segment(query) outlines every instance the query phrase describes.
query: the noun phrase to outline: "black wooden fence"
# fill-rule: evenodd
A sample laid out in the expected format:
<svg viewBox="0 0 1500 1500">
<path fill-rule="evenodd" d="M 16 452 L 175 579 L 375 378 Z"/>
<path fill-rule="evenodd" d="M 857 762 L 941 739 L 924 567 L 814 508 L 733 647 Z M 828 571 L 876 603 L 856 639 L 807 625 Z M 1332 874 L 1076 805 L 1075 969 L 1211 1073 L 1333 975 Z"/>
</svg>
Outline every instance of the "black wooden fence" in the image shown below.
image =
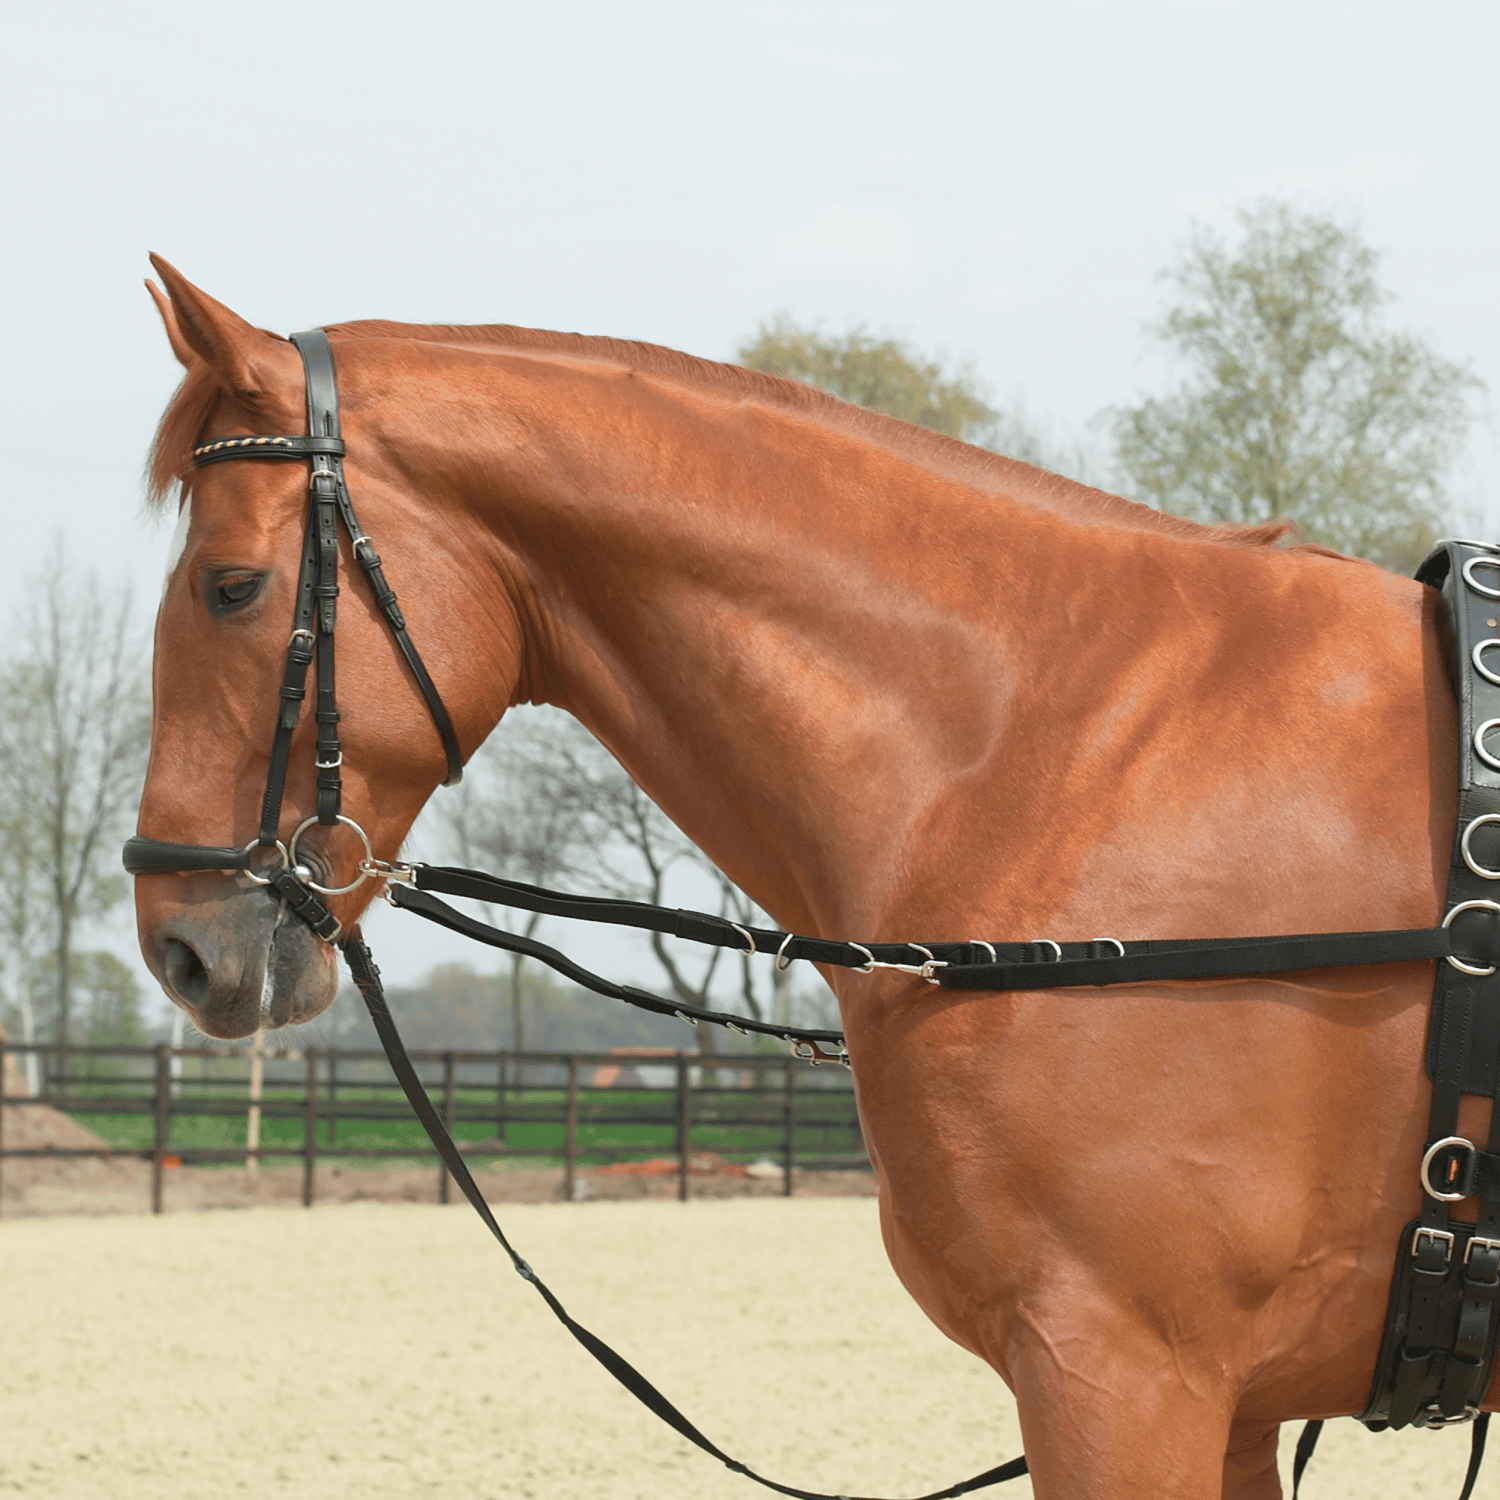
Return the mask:
<svg viewBox="0 0 1500 1500">
<path fill-rule="evenodd" d="M 791 1196 L 796 1168 L 867 1168 L 848 1072 L 774 1054 L 610 1054 L 447 1051 L 415 1051 L 411 1057 L 435 1105 L 471 1160 L 562 1163 L 564 1198 L 573 1199 L 582 1166 L 674 1156 L 679 1198 L 689 1198 L 694 1157 L 708 1150 L 727 1162 L 770 1159 L 780 1167 L 782 1193 Z M 14 1146 L 4 1139 L 4 1112 L 0 1110 L 0 1182 L 8 1159 L 122 1157 L 150 1161 L 152 1211 L 161 1212 L 165 1171 L 179 1164 L 258 1165 L 262 1159 L 301 1159 L 304 1206 L 314 1205 L 319 1161 L 372 1162 L 435 1158 L 379 1051 L 330 1048 L 265 1053 L 257 1087 L 255 1054 L 242 1050 L 110 1046 L 66 1047 L 0 1042 L 0 1079 L 7 1077 L 6 1060 L 36 1055 L 38 1092 L 0 1094 L 5 1106 L 49 1105 L 81 1122 L 108 1116 L 115 1135 L 149 1134 L 149 1142 L 95 1147 Z M 253 1106 L 258 1122 L 300 1122 L 299 1142 L 206 1145 L 178 1139 L 203 1120 L 246 1120 Z M 450 1175 L 438 1165 L 438 1199 L 449 1202 Z M 365 1144 L 340 1144 L 340 1133 L 364 1138 Z M 277 1124 L 270 1133 L 285 1138 L 288 1127 Z"/>
</svg>

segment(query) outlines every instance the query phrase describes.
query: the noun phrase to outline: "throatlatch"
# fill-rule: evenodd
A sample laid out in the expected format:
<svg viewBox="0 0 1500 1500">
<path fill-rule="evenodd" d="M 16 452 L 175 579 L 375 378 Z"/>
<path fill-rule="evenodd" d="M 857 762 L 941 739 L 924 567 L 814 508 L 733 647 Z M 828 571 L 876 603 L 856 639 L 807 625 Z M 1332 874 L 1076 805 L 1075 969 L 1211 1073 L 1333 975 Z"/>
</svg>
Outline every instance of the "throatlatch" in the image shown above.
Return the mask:
<svg viewBox="0 0 1500 1500">
<path fill-rule="evenodd" d="M 1373 1428 L 1446 1425 L 1475 1420 L 1472 1456 L 1461 1500 L 1471 1496 L 1489 1417 L 1478 1412 L 1500 1345 L 1500 971 L 1500 843 L 1500 547 L 1462 540 L 1443 544 L 1423 563 L 1417 577 L 1441 592 L 1440 623 L 1460 714 L 1459 812 L 1446 917 L 1435 929 L 1140 942 L 1122 940 L 865 944 L 742 926 L 723 917 L 555 892 L 471 871 L 377 860 L 362 829 L 341 812 L 340 749 L 334 667 L 339 521 L 437 727 L 452 784 L 462 776 L 462 755 L 449 715 L 409 636 L 378 556 L 359 525 L 344 481 L 334 366 L 327 336 L 318 330 L 293 336 L 307 371 L 308 435 L 222 437 L 193 450 L 195 468 L 240 458 L 311 463 L 305 540 L 258 836 L 244 848 L 180 845 L 138 835 L 124 845 L 129 873 L 235 871 L 266 887 L 326 942 L 338 941 L 341 927 L 321 898 L 341 894 L 367 879 L 383 880 L 391 903 L 482 941 L 536 958 L 593 990 L 650 1010 L 781 1038 L 811 1060 L 848 1061 L 841 1032 L 781 1025 L 682 1005 L 593 975 L 547 945 L 479 923 L 438 899 L 436 892 L 571 918 L 633 926 L 709 944 L 870 972 L 889 969 L 947 987 L 1003 991 L 1220 977 L 1439 958 L 1427 1054 L 1433 1097 L 1427 1145 L 1418 1165 L 1423 1213 L 1403 1230 L 1372 1393 L 1360 1419 Z M 372 957 L 357 933 L 341 944 L 397 1078 L 443 1160 L 521 1274 L 531 1281 L 569 1331 L 628 1389 L 690 1441 L 761 1485 L 802 1500 L 833 1500 L 766 1480 L 719 1450 L 622 1358 L 575 1322 L 506 1240 L 415 1074 L 385 1003 Z M 317 666 L 316 810 L 282 844 L 279 829 L 291 745 L 313 662 Z M 298 839 L 311 824 L 347 824 L 366 845 L 355 881 L 345 886 L 320 886 L 297 860 Z M 1483 1149 L 1456 1135 L 1459 1098 L 1464 1092 L 1497 1098 L 1489 1138 Z M 946 1500 L 1027 1472 L 1023 1457 L 928 1498 Z M 1294 1474 L 1298 1482 L 1323 1424 L 1311 1422 L 1298 1445 Z M 1477 1223 L 1451 1218 L 1451 1206 L 1477 1198 Z"/>
</svg>

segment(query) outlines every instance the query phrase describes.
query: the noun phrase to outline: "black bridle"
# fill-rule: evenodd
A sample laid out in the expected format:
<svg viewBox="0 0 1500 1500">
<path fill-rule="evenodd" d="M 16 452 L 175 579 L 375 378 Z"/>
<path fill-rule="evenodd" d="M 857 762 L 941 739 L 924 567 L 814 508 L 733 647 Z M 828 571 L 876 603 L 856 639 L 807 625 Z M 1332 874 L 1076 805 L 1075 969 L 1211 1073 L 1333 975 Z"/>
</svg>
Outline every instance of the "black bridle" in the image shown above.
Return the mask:
<svg viewBox="0 0 1500 1500">
<path fill-rule="evenodd" d="M 352 554 L 368 579 L 374 599 L 428 707 L 443 746 L 449 772 L 444 785 L 455 785 L 463 776 L 463 757 L 449 714 L 409 634 L 395 592 L 384 576 L 381 559 L 358 521 L 345 480 L 335 369 L 327 334 L 319 328 L 290 336 L 301 356 L 305 372 L 308 435 L 231 435 L 197 446 L 191 454 L 195 470 L 230 460 L 310 461 L 307 517 L 294 608 L 257 838 L 242 849 L 178 844 L 137 836 L 126 842 L 124 866 L 132 875 L 207 870 L 241 871 L 270 888 L 321 938 L 335 943 L 341 926 L 319 897 L 345 893 L 382 871 L 362 827 L 341 812 L 343 756 L 338 731 L 334 641 L 337 612 L 340 520 L 348 533 Z M 279 831 L 292 740 L 300 719 L 308 669 L 317 660 L 316 740 L 317 810 L 282 843 Z M 311 824 L 349 826 L 363 842 L 365 854 L 353 883 L 340 887 L 318 885 L 296 856 L 299 838 Z M 257 872 L 251 864 L 256 848 L 275 849 L 281 862 Z"/>
<path fill-rule="evenodd" d="M 1467 1500 L 1476 1479 L 1488 1417 L 1478 1413 L 1500 1342 L 1500 919 L 1489 882 L 1500 881 L 1500 843 L 1486 866 L 1472 841 L 1500 829 L 1500 758 L 1487 748 L 1486 734 L 1500 726 L 1500 677 L 1484 656 L 1500 639 L 1485 634 L 1500 588 L 1477 579 L 1476 568 L 1500 569 L 1500 548 L 1469 542 L 1444 543 L 1424 564 L 1417 577 L 1443 593 L 1443 618 L 1460 709 L 1460 811 L 1445 921 L 1436 928 L 1206 940 L 857 943 L 747 927 L 715 915 L 558 893 L 474 871 L 379 861 L 361 825 L 343 814 L 334 658 L 340 519 L 381 612 L 431 713 L 448 761 L 447 786 L 462 779 L 463 759 L 449 715 L 411 639 L 378 555 L 357 521 L 344 478 L 335 371 L 327 335 L 316 329 L 291 336 L 304 361 L 308 434 L 228 436 L 193 449 L 193 468 L 240 459 L 310 462 L 309 502 L 295 606 L 258 834 L 244 849 L 170 843 L 139 835 L 126 842 L 123 861 L 130 874 L 235 871 L 270 889 L 324 941 L 339 942 L 397 1078 L 449 1170 L 521 1275 L 531 1282 L 563 1324 L 622 1384 L 685 1437 L 735 1471 L 797 1500 L 842 1500 L 773 1483 L 724 1454 L 627 1362 L 573 1319 L 506 1239 L 414 1071 L 386 1004 L 376 965 L 357 928 L 346 937 L 321 897 L 344 894 L 369 878 L 383 881 L 391 903 L 493 946 L 536 958 L 587 987 L 646 1009 L 783 1039 L 811 1060 L 849 1061 L 842 1032 L 794 1027 L 687 1006 L 601 979 L 544 944 L 473 920 L 437 898 L 435 892 L 547 914 L 640 928 L 790 962 L 799 959 L 862 971 L 893 970 L 951 988 L 997 991 L 1201 979 L 1440 958 L 1427 1060 L 1434 1088 L 1428 1143 L 1417 1175 L 1423 1192 L 1423 1214 L 1403 1231 L 1374 1387 L 1361 1419 L 1374 1428 L 1475 1421 L 1473 1453 L 1461 1500 Z M 291 745 L 313 661 L 317 664 L 316 810 L 282 843 L 279 832 Z M 355 881 L 343 886 L 319 886 L 297 856 L 299 837 L 313 824 L 349 826 L 365 844 Z M 1493 1093 L 1495 1105 L 1488 1150 L 1454 1135 L 1461 1093 Z M 1023 1457 L 925 1499 L 946 1500 L 1027 1472 Z M 1300 1478 L 1322 1424 L 1310 1422 L 1297 1449 L 1296 1478 Z M 1449 1203 L 1478 1198 L 1479 1223 L 1449 1220 Z M 274 850 L 279 863 L 253 866 L 256 849 Z M 1464 926 L 1463 946 L 1455 951 L 1457 918 Z"/>
</svg>

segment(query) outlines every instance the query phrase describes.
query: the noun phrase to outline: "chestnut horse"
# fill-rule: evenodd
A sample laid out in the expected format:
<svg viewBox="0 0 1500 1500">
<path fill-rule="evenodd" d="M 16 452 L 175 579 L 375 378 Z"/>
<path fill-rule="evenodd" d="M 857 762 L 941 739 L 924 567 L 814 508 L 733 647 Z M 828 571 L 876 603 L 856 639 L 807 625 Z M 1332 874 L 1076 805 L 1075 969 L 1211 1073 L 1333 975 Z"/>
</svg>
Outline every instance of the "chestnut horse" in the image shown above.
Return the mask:
<svg viewBox="0 0 1500 1500">
<path fill-rule="evenodd" d="M 351 489 L 468 754 L 513 703 L 559 704 L 593 731 L 693 841 L 790 931 L 871 940 L 1182 938 L 1433 926 L 1441 916 L 1455 823 L 1455 707 L 1434 634 L 1434 593 L 1374 567 L 1275 542 L 1280 532 L 1202 528 L 778 380 L 644 345 L 505 327 L 423 327 L 367 321 L 332 327 Z M 992 995 L 938 989 L 901 974 L 833 971 L 893 1267 L 940 1330 L 991 1364 L 1016 1394 L 1036 1494 L 1051 1500 L 1275 1495 L 1278 1423 L 1360 1411 L 1370 1390 L 1398 1230 L 1415 1211 L 1429 1087 L 1421 1063 L 1434 966 L 1417 963 L 1231 980 Z M 157 839 L 239 845 L 254 839 L 301 544 L 306 466 L 233 463 L 192 472 L 189 447 L 222 434 L 304 432 L 303 365 L 292 344 L 248 324 L 158 260 L 167 333 L 188 373 L 157 434 L 154 481 L 187 495 L 156 631 L 154 735 L 140 827 Z M 335 953 L 245 882 L 217 874 L 143 876 L 136 884 L 141 945 L 154 974 L 203 1031 L 224 1038 L 317 1015 L 337 989 Z M 446 768 L 438 735 L 356 569 L 347 566 L 338 641 L 346 807 L 390 860 Z M 282 836 L 314 809 L 310 714 L 298 732 Z M 314 829 L 309 863 L 331 884 L 350 879 L 359 852 L 347 831 Z M 330 904 L 347 925 L 368 898 L 369 885 Z M 1486 1102 L 1467 1098 L 1462 1130 L 1478 1140 Z"/>
</svg>

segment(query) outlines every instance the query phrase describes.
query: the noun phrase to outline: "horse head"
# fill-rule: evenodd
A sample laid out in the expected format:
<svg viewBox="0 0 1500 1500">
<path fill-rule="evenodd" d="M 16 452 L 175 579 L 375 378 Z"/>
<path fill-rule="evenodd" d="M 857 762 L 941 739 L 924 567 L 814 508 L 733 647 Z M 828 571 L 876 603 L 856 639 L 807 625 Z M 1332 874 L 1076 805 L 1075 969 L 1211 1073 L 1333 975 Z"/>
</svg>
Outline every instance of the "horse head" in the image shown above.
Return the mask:
<svg viewBox="0 0 1500 1500">
<path fill-rule="evenodd" d="M 154 258 L 167 293 L 150 288 L 186 375 L 158 430 L 153 469 L 158 493 L 180 481 L 181 502 L 155 633 L 152 748 L 138 827 L 153 840 L 247 849 L 247 869 L 142 874 L 135 885 L 142 950 L 155 977 L 205 1034 L 226 1039 L 313 1017 L 329 1006 L 337 990 L 336 954 L 263 880 L 288 857 L 260 836 L 277 715 L 298 693 L 283 678 L 307 542 L 309 463 L 220 462 L 194 469 L 191 451 L 226 436 L 307 432 L 304 362 L 293 343 L 252 326 Z M 365 831 L 376 858 L 393 858 L 423 802 L 453 766 L 421 692 L 353 555 L 349 534 L 339 533 L 337 729 L 345 822 L 311 822 L 292 845 L 297 866 L 320 888 L 352 888 L 324 899 L 340 923 L 351 924 L 378 887 L 358 881 Z M 498 718 L 517 679 L 518 659 L 491 597 L 488 632 L 472 624 L 471 580 L 438 494 L 424 493 L 421 513 L 382 436 L 380 380 L 353 358 L 337 372 L 354 460 L 349 467 L 363 522 L 397 561 L 392 571 L 425 662 L 463 746 L 472 749 Z M 318 811 L 316 694 L 325 657 L 307 671 L 306 701 L 291 739 L 279 816 L 270 823 L 282 850 Z M 488 645 L 483 685 L 462 669 L 464 658 Z"/>
</svg>

